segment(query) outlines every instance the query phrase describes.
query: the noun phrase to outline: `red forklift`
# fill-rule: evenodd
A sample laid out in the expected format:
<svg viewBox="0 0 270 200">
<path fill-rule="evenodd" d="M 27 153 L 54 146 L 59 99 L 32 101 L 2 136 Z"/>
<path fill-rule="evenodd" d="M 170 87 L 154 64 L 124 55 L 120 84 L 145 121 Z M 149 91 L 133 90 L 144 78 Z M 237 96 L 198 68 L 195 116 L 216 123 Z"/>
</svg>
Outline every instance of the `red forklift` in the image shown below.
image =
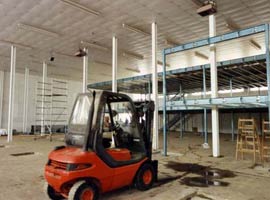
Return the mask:
<svg viewBox="0 0 270 200">
<path fill-rule="evenodd" d="M 100 194 L 126 186 L 134 185 L 139 190 L 147 190 L 151 188 L 153 184 L 157 179 L 158 165 L 158 161 L 152 159 L 151 127 L 154 109 L 154 104 L 152 101 L 144 102 L 133 102 L 128 95 L 106 91 L 94 91 L 87 93 L 79 94 L 74 105 L 69 122 L 68 131 L 65 136 L 65 146 L 58 146 L 49 154 L 47 163 L 45 167 L 45 174 L 46 182 L 44 188 L 46 193 L 50 199 L 55 200 L 63 199 L 74 200 L 97 200 Z"/>
</svg>

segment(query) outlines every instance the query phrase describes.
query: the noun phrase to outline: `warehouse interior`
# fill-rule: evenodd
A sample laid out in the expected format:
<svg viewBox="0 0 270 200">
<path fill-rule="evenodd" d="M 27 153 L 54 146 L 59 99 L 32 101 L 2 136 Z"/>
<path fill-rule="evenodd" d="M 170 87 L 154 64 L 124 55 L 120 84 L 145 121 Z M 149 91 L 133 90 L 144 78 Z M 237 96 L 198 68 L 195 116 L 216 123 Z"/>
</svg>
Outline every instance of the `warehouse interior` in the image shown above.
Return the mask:
<svg viewBox="0 0 270 200">
<path fill-rule="evenodd" d="M 251 1 L 247 0 L 234 1 L 208 0 L 158 0 L 152 1 L 110 0 L 32 0 L 24 1 L 14 0 L 8 1 L 0 0 L 0 28 L 0 144 L 1 159 L 0 172 L 0 183 L 5 189 L 0 195 L 0 199 L 67 199 L 71 200 L 124 199 L 177 199 L 181 200 L 268 199 L 270 143 L 270 55 L 269 50 L 270 2 L 266 0 Z M 135 119 L 141 120 L 132 130 L 139 130 L 145 145 L 145 157 L 132 160 L 138 150 L 128 152 L 131 156 L 131 160 L 113 165 L 108 164 L 99 147 L 98 131 L 94 123 L 88 122 L 85 146 L 71 142 L 72 121 L 76 113 L 81 94 L 85 94 L 93 103 L 87 112 L 87 120 L 96 120 L 97 125 L 105 123 L 106 113 L 110 119 L 108 132 L 112 132 L 110 144 L 117 153 L 131 150 L 129 146 L 117 147 L 117 126 L 123 126 L 129 122 L 125 118 L 123 124 L 114 122 L 115 114 L 123 118 L 127 117 L 133 108 Z M 86 152 L 95 152 L 96 160 L 79 161 L 78 170 L 85 170 L 83 178 L 81 173 L 77 178 L 60 186 L 57 182 L 66 178 L 59 175 L 64 162 L 65 176 L 75 176 L 70 168 L 73 157 L 82 155 Z M 155 163 L 151 168 L 151 187 L 142 192 L 138 191 L 138 177 L 144 167 L 158 160 L 157 181 L 154 177 Z M 101 159 L 107 167 L 100 167 L 97 174 L 102 174 L 102 179 L 88 174 L 85 171 L 99 164 Z M 126 107 L 125 101 L 134 102 L 134 107 L 124 114 L 123 109 L 110 104 L 118 101 Z M 126 170 L 116 171 L 143 162 L 134 175 Z M 67 152 L 58 155 L 63 161 L 52 162 L 52 156 L 66 148 Z M 144 102 L 145 108 L 141 111 L 135 111 L 139 102 Z M 107 94 L 108 99 L 102 111 L 101 105 Z M 81 154 L 71 151 L 72 148 L 82 150 Z M 105 174 L 113 178 L 109 181 L 105 182 Z M 147 178 L 143 175 L 142 180 L 147 182 Z M 139 140 L 132 137 L 133 143 Z M 93 102 L 100 98 L 99 104 Z M 126 180 L 130 175 L 132 182 Z M 150 136 L 144 136 L 149 130 Z M 145 128 L 137 129 L 145 124 Z M 91 133 L 97 136 L 87 136 Z M 152 100 L 155 106 L 151 107 Z"/>
</svg>

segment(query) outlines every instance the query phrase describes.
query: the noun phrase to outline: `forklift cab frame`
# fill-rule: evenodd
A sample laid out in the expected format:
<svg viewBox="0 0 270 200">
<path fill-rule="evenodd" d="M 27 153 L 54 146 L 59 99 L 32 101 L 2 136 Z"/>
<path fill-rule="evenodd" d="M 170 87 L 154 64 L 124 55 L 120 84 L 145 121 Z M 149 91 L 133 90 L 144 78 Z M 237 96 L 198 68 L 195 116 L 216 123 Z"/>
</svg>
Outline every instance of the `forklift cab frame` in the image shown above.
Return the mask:
<svg viewBox="0 0 270 200">
<path fill-rule="evenodd" d="M 141 130 L 143 125 L 139 123 L 140 117 L 136 114 L 138 113 L 133 102 L 127 95 L 110 92 L 106 91 L 100 92 L 93 92 L 93 94 L 79 94 L 73 109 L 69 124 L 70 129 L 66 135 L 66 143 L 70 146 L 81 146 L 84 151 L 94 151 L 109 167 L 118 167 L 138 162 L 146 158 L 149 154 L 146 150 L 145 145 L 146 141 L 145 140 L 144 134 Z M 74 130 L 74 126 L 73 122 L 76 117 L 82 117 L 80 116 L 75 116 L 78 112 L 77 110 L 83 109 L 83 103 L 80 104 L 81 100 L 91 104 L 88 105 L 89 113 L 87 123 L 83 124 L 85 125 L 84 133 L 78 135 L 78 130 Z M 104 143 L 108 143 L 108 138 L 104 138 L 104 127 L 105 115 L 110 118 L 110 123 L 109 130 L 112 134 L 111 140 L 109 141 L 110 145 L 104 145 Z M 113 155 L 107 152 L 116 153 L 114 154 L 123 155 L 123 158 L 115 159 Z M 126 116 L 117 116 L 121 119 L 116 121 L 116 115 L 121 115 L 121 114 Z M 129 121 L 124 121 L 122 117 L 129 117 Z M 130 157 L 124 154 L 131 154 Z M 127 115 L 127 109 L 129 113 Z"/>
</svg>

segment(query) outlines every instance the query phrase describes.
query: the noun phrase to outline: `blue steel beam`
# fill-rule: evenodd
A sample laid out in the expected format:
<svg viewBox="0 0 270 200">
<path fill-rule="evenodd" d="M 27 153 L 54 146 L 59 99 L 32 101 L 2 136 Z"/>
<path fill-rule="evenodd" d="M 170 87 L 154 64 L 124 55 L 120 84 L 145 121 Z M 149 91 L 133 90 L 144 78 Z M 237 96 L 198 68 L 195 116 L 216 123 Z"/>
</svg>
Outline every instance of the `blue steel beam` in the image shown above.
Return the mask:
<svg viewBox="0 0 270 200">
<path fill-rule="evenodd" d="M 202 109 L 205 107 L 210 107 L 213 105 L 217 105 L 225 108 L 227 107 L 233 109 L 233 108 L 250 107 L 267 107 L 268 103 L 268 96 L 245 96 L 243 97 L 228 97 L 218 98 L 210 99 L 212 98 L 202 99 L 189 99 L 176 101 L 168 102 L 167 103 L 166 109 L 169 110 L 179 110 L 179 108 L 185 108 L 189 109 L 190 107 L 194 109 Z"/>
<path fill-rule="evenodd" d="M 223 61 L 217 63 L 217 67 L 222 67 L 234 64 L 238 64 L 246 62 L 261 61 L 266 59 L 266 55 L 265 54 L 261 54 L 261 55 L 252 56 L 241 58 L 231 60 Z M 183 73 L 191 71 L 202 70 L 203 68 L 207 69 L 211 68 L 210 67 L 209 63 L 204 65 L 193 66 L 189 67 L 176 69 L 168 71 L 166 71 L 167 76 L 168 75 L 171 75 L 176 74 Z M 150 79 L 151 81 L 151 74 L 145 74 L 147 75 L 142 75 L 138 76 L 125 78 L 121 79 L 118 79 L 118 84 L 123 83 L 135 81 L 145 80 L 147 83 Z M 105 86 L 109 86 L 111 85 L 111 81 L 104 81 L 106 82 L 101 82 L 92 84 L 88 84 L 88 88 L 99 88 Z M 162 77 L 163 72 L 158 73 L 159 78 L 160 77 Z"/>
<path fill-rule="evenodd" d="M 266 24 L 265 27 L 266 27 L 265 34 L 265 39 L 266 55 L 266 62 L 267 78 L 268 94 L 268 121 L 270 121 L 270 62 L 269 45 L 269 24 Z"/>
<path fill-rule="evenodd" d="M 166 108 L 166 97 L 167 93 L 166 82 L 166 56 L 163 50 L 163 78 L 162 76 L 163 80 L 163 155 L 166 156 L 167 156 L 167 125 Z"/>
<path fill-rule="evenodd" d="M 165 49 L 165 55 L 167 55 L 179 52 L 196 48 L 218 43 L 230 40 L 248 36 L 259 33 L 264 32 L 266 27 L 265 28 L 265 24 L 261 25 L 244 29 L 243 30 L 235 31 L 217 36 L 191 42 L 185 44 L 170 48 Z"/>
</svg>

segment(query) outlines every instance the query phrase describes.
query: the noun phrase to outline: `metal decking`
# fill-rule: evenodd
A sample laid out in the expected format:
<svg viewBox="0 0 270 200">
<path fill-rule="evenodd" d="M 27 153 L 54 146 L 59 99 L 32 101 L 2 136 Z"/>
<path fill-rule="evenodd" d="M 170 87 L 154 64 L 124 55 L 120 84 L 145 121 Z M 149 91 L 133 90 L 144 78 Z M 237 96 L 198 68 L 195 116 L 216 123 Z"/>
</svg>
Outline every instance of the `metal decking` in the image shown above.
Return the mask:
<svg viewBox="0 0 270 200">
<path fill-rule="evenodd" d="M 265 55 L 259 55 L 236 59 L 226 61 L 218 62 L 218 84 L 220 90 L 229 89 L 231 80 L 233 88 L 243 88 L 254 87 L 267 86 L 266 77 L 266 70 Z M 208 89 L 210 86 L 210 64 L 201 65 L 184 68 L 175 69 L 166 72 L 167 90 L 168 94 L 178 93 L 181 84 L 182 91 L 186 93 L 191 92 L 202 91 L 203 79 L 203 68 L 205 68 L 206 74 L 206 85 Z M 145 75 L 132 77 L 120 79 L 118 81 L 118 90 L 122 92 L 135 93 L 143 94 L 148 93 L 149 89 L 149 83 L 151 79 L 151 74 L 147 74 Z M 88 88 L 94 89 L 111 90 L 111 81 L 89 84 Z M 162 72 L 158 73 L 159 89 L 159 93 L 163 92 L 162 91 Z"/>
</svg>

